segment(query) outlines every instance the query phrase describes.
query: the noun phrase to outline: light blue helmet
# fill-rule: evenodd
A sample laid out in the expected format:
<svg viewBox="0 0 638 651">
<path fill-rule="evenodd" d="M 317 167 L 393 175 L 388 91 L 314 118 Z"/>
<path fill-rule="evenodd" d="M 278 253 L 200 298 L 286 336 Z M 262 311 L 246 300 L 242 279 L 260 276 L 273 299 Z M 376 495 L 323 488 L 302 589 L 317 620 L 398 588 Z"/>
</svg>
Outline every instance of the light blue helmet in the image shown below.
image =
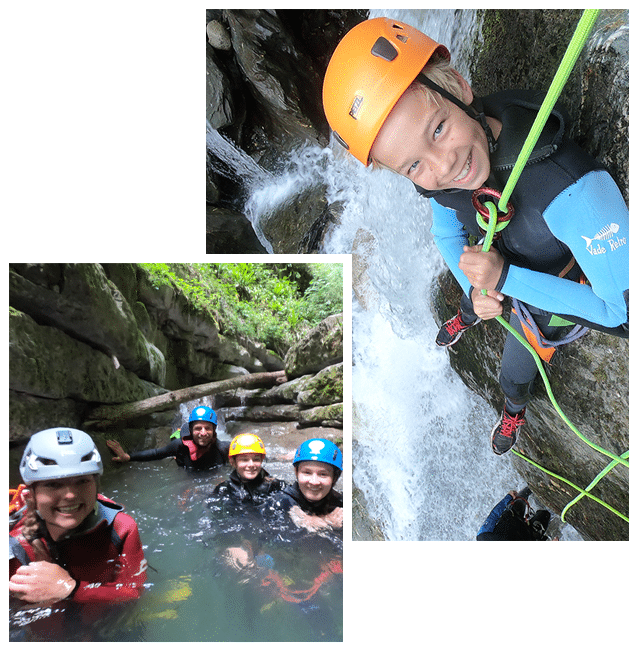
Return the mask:
<svg viewBox="0 0 638 651">
<path fill-rule="evenodd" d="M 343 457 L 339 448 L 332 442 L 326 439 L 318 438 L 305 441 L 300 445 L 295 454 L 293 461 L 294 466 L 303 461 L 317 461 L 329 464 L 336 468 L 335 481 L 341 473 L 343 466 Z"/>
<path fill-rule="evenodd" d="M 203 405 L 197 407 L 191 411 L 189 418 L 189 424 L 198 421 L 205 421 L 217 425 L 217 417 L 215 411 L 211 408 Z"/>
<path fill-rule="evenodd" d="M 83 431 L 71 428 L 58 427 L 41 431 L 31 436 L 23 454 L 20 466 L 20 473 L 25 484 L 29 485 L 37 481 L 103 473 L 103 466 L 100 455 L 91 437 Z"/>
</svg>

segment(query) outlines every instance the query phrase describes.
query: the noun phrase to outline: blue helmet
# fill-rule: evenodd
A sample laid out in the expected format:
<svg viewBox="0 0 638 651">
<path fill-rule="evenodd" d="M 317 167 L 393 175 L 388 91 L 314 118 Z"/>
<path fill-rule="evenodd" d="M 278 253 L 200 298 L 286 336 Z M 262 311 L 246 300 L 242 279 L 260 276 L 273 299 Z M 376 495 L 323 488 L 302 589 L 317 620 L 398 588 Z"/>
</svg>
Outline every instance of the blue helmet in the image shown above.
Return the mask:
<svg viewBox="0 0 638 651">
<path fill-rule="evenodd" d="M 318 438 L 308 440 L 302 443 L 297 450 L 294 457 L 293 462 L 294 466 L 303 461 L 317 461 L 329 464 L 336 468 L 338 472 L 337 478 L 341 472 L 343 467 L 343 457 L 339 448 L 332 442 L 326 439 Z"/>
<path fill-rule="evenodd" d="M 217 425 L 217 417 L 215 411 L 211 408 L 203 405 L 199 406 L 192 410 L 189 417 L 189 424 L 198 421 L 205 421 Z"/>
</svg>

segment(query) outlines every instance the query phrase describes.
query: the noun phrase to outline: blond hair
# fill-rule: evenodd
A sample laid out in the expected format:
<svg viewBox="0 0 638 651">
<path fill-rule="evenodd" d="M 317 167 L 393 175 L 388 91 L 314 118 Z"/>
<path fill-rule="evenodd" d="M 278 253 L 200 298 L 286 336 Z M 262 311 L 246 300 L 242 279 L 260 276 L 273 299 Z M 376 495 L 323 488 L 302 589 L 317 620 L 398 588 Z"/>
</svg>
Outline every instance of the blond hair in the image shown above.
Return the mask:
<svg viewBox="0 0 638 651">
<path fill-rule="evenodd" d="M 451 65 L 449 60 L 435 53 L 420 73 L 461 101 L 463 101 L 463 89 L 460 75 Z M 412 83 L 409 88 L 416 86 L 426 90 L 427 94 L 436 101 L 436 92 L 415 79 Z"/>
<path fill-rule="evenodd" d="M 461 101 L 463 101 L 463 89 L 460 75 L 451 65 L 448 59 L 435 52 L 420 73 Z M 421 92 L 426 98 L 428 109 L 431 102 L 439 106 L 440 96 L 437 92 L 420 82 L 418 76 L 405 90 L 404 95 L 410 92 Z M 370 163 L 374 169 L 391 169 L 370 156 Z"/>
</svg>

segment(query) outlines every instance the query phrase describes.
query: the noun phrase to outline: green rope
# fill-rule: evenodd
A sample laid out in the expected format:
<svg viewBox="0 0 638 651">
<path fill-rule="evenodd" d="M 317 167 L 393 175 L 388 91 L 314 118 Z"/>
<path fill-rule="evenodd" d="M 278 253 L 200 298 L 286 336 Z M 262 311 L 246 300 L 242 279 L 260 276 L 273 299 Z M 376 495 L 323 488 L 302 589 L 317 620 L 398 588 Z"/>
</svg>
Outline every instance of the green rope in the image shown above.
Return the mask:
<svg viewBox="0 0 638 651">
<path fill-rule="evenodd" d="M 594 9 L 584 10 L 574 33 L 559 67 L 527 137 L 501 196 L 498 207 L 501 212 L 506 212 L 507 204 L 516 184 L 554 106 L 574 66 L 592 28 L 600 10 Z"/>
<path fill-rule="evenodd" d="M 566 416 L 556 401 L 547 375 L 540 358 L 532 346 L 501 316 L 497 316 L 496 320 L 524 346 L 533 357 L 543 380 L 549 398 L 557 412 L 563 420 L 582 441 L 600 453 L 613 460 L 584 491 L 574 484 L 534 462 L 515 450 L 513 452 L 533 465 L 539 468 L 548 474 L 561 480 L 580 491 L 580 495 L 566 506 L 561 514 L 561 518 L 564 522 L 566 511 L 574 504 L 585 495 L 606 507 L 612 512 L 628 522 L 628 518 L 606 503 L 589 492 L 601 479 L 617 465 L 621 464 L 628 468 L 629 464 L 627 459 L 629 451 L 620 456 L 608 451 L 585 437 Z M 496 223 L 497 208 L 491 201 L 485 204 L 489 211 L 489 227 L 483 247 L 483 251 L 489 251 L 494 234 Z M 487 294 L 486 290 L 481 290 L 483 294 Z"/>
<path fill-rule="evenodd" d="M 582 489 L 572 482 L 557 474 L 548 470 L 536 462 L 530 459 L 516 450 L 512 450 L 513 453 L 532 465 L 538 468 L 545 473 L 567 484 L 582 494 L 587 496 L 594 501 L 600 504 L 625 521 L 629 523 L 629 519 L 624 515 L 608 504 L 593 494 L 589 493 L 589 489 Z M 568 507 L 565 507 L 561 515 L 561 520 L 565 522 L 565 514 Z"/>
<path fill-rule="evenodd" d="M 598 15 L 599 10 L 584 10 L 566 52 L 522 148 L 499 201 L 498 208 L 504 214 L 507 210 L 507 204 L 515 186 L 554 106 L 571 72 Z M 564 508 L 560 518 L 564 521 L 567 510 L 581 499 L 585 495 L 607 508 L 625 521 L 629 522 L 628 518 L 602 500 L 591 494 L 590 490 L 617 465 L 621 464 L 628 468 L 629 450 L 620 456 L 610 452 L 586 438 L 571 422 L 560 408 L 552 392 L 549 380 L 538 355 L 532 346 L 500 316 L 495 319 L 528 350 L 534 359 L 538 368 L 553 406 L 564 421 L 580 439 L 595 450 L 613 460 L 597 476 L 586 489 L 581 489 L 574 484 L 534 462 L 515 450 L 513 452 L 546 473 L 561 480 L 578 490 L 580 494 Z M 489 212 L 489 226 L 482 249 L 485 252 L 489 251 L 497 226 L 497 206 L 488 201 L 485 205 Z M 484 223 L 481 215 L 477 211 L 477 222 Z M 487 290 L 480 290 L 486 296 Z"/>
<path fill-rule="evenodd" d="M 603 477 L 607 475 L 619 462 L 612 460 L 604 470 L 600 472 L 584 491 L 582 489 L 578 496 L 565 506 L 561 514 L 561 519 L 565 522 L 565 515 L 568 509 L 575 504 L 585 495 L 589 495 L 589 491 L 591 491 Z M 627 452 L 623 453 L 622 458 L 626 458 L 630 455 L 628 450 Z M 628 518 L 622 518 L 629 522 Z"/>
</svg>

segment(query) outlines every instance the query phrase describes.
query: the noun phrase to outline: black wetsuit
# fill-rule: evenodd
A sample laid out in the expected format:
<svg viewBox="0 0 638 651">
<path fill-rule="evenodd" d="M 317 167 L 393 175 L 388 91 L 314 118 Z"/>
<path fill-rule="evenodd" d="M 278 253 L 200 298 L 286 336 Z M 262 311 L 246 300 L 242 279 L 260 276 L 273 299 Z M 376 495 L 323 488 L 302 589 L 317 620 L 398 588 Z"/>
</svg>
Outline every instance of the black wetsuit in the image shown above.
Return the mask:
<svg viewBox="0 0 638 651">
<path fill-rule="evenodd" d="M 304 497 L 299 488 L 298 481 L 293 484 L 286 486 L 283 491 L 274 495 L 267 501 L 266 505 L 277 510 L 288 512 L 293 506 L 298 505 L 305 512 L 314 515 L 326 515 L 330 513 L 338 507 L 343 507 L 343 499 L 341 494 L 332 488 L 326 497 L 319 501 L 309 501 Z"/>
<path fill-rule="evenodd" d="M 228 451 L 230 446 L 229 442 L 222 442 L 216 439 L 208 451 L 201 456 L 197 456 L 197 452 L 187 423 L 181 427 L 181 439 L 174 439 L 166 446 L 159 448 L 128 453 L 131 461 L 150 461 L 173 457 L 178 465 L 193 470 L 207 470 L 228 463 Z"/>
<path fill-rule="evenodd" d="M 577 323 L 619 336 L 627 337 L 628 270 L 627 265 L 627 209 L 617 188 L 601 164 L 565 136 L 566 120 L 564 111 L 557 107 L 552 113 L 510 198 L 515 210 L 514 216 L 493 245 L 503 257 L 504 267 L 496 289 L 525 303 L 546 338 L 554 339 L 560 329 L 549 325 L 553 313 Z M 476 318 L 470 298 L 472 287 L 458 267 L 458 259 L 469 236 L 481 237 L 470 190 L 448 190 L 430 192 L 416 186 L 417 191 L 432 199 L 433 217 L 432 231 L 436 244 L 465 293 L 461 305 L 461 312 L 468 323 Z M 545 94 L 533 91 L 503 91 L 481 99 L 485 115 L 498 119 L 502 124 L 495 152 L 490 155 L 491 171 L 486 186 L 502 191 Z M 531 356 L 510 333 L 504 347 L 500 380 L 506 396 L 520 404 L 526 403 L 538 368 Z M 583 270 L 591 284 L 591 288 L 579 284 Z M 514 317 L 510 323 L 520 332 L 518 318 Z"/>
<path fill-rule="evenodd" d="M 494 507 L 479 530 L 476 537 L 476 541 L 497 541 L 546 540 L 545 533 L 551 514 L 545 510 L 538 510 L 529 521 L 525 521 L 525 502 L 519 499 L 515 500 L 508 494 Z"/>
<path fill-rule="evenodd" d="M 283 491 L 286 485 L 284 481 L 271 476 L 266 470 L 262 468 L 258 476 L 254 479 L 248 482 L 242 481 L 238 474 L 236 468 L 231 472 L 228 480 L 217 485 L 212 493 L 212 497 L 230 500 L 241 503 L 253 503 L 257 504 L 262 502 L 271 494 Z"/>
</svg>

